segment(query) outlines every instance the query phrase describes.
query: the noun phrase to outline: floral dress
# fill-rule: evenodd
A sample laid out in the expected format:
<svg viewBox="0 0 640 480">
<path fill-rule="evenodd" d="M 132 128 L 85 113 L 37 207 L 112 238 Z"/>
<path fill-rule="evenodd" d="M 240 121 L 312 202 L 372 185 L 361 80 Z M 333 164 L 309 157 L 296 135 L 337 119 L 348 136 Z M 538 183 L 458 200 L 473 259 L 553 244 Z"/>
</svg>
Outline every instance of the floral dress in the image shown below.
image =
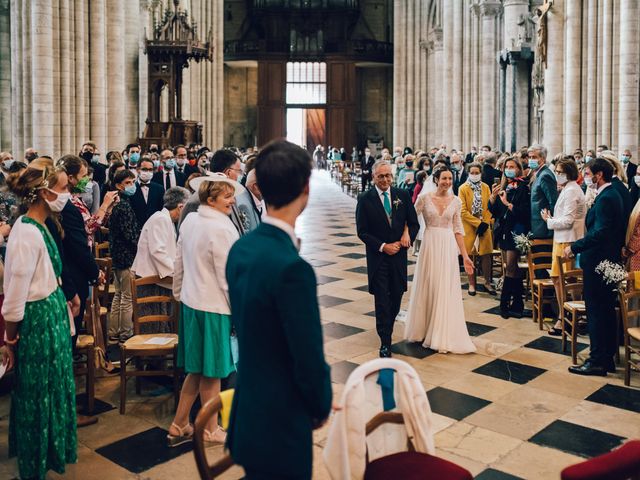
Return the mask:
<svg viewBox="0 0 640 480">
<path fill-rule="evenodd" d="M 48 470 L 64 473 L 66 464 L 77 462 L 77 445 L 75 395 L 69 316 L 63 292 L 59 287 L 46 298 L 26 303 L 24 313 L 19 329 L 20 340 L 16 352 L 16 383 L 12 396 L 9 432 L 9 455 L 18 457 L 20 477 L 44 479 Z M 21 221 L 36 226 L 43 236 L 55 274 L 58 278 L 63 270 L 59 253 L 52 237 L 46 228 L 26 215 Z"/>
</svg>

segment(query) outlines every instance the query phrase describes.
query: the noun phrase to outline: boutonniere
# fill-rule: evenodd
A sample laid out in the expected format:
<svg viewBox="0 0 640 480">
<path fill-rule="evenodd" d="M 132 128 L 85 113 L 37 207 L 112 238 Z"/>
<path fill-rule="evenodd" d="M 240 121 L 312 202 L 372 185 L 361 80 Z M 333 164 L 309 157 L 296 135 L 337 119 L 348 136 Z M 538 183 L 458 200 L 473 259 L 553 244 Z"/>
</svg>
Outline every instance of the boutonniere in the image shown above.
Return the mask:
<svg viewBox="0 0 640 480">
<path fill-rule="evenodd" d="M 396 210 L 399 206 L 403 204 L 402 203 L 401 199 L 397 198 L 392 202 Z"/>
<path fill-rule="evenodd" d="M 243 211 L 239 211 L 240 219 L 242 223 L 243 228 L 246 230 L 248 230 L 250 226 L 250 223 L 247 214 Z"/>
</svg>

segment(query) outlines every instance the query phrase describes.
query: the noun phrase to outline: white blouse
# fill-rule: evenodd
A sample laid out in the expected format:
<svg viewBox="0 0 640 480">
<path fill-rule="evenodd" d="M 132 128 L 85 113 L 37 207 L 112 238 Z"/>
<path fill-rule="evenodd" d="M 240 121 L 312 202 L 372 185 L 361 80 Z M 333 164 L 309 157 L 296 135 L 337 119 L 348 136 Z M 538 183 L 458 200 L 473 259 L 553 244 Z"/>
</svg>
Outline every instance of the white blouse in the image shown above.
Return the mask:
<svg viewBox="0 0 640 480">
<path fill-rule="evenodd" d="M 228 254 L 233 244 L 239 237 L 238 232 L 228 216 L 212 207 L 201 205 L 196 214 L 187 215 L 180 228 L 173 282 L 173 295 L 177 300 L 194 309 L 202 311 L 229 315 L 231 313 L 225 269 Z"/>
<path fill-rule="evenodd" d="M 584 237 L 585 231 L 586 203 L 585 196 L 580 187 L 575 181 L 569 181 L 562 190 L 555 205 L 553 213 L 553 217 L 547 220 L 547 227 L 554 232 L 554 242 L 561 243 L 576 241 Z"/>
<path fill-rule="evenodd" d="M 145 277 L 157 275 L 161 278 L 172 277 L 174 272 L 174 264 L 176 256 L 177 243 L 175 226 L 170 216 L 170 212 L 166 209 L 162 209 L 151 216 L 144 225 L 138 243 L 137 253 L 132 266 L 132 270 L 140 277 Z M 171 288 L 170 284 L 167 288 Z"/>
<path fill-rule="evenodd" d="M 2 308 L 2 315 L 7 322 L 18 322 L 23 320 L 26 302 L 31 302 L 41 300 L 52 294 L 59 285 L 42 234 L 37 227 L 29 223 L 23 223 L 22 216 L 17 219 L 13 227 L 7 244 L 5 270 L 3 283 L 5 298 Z"/>
</svg>

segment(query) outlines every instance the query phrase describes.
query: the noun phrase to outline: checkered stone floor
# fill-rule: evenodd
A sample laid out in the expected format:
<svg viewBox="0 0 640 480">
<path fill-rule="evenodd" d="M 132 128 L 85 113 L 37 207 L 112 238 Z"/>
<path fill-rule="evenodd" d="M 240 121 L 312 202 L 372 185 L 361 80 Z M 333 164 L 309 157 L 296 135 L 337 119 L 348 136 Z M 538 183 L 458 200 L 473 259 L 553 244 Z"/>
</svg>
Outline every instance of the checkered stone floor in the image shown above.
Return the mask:
<svg viewBox="0 0 640 480">
<path fill-rule="evenodd" d="M 632 377 L 632 388 L 623 387 L 621 370 L 605 378 L 578 377 L 569 374 L 570 355 L 561 351 L 560 341 L 541 332 L 530 318 L 503 320 L 496 312 L 497 299 L 479 291 L 475 297 L 469 297 L 463 293 L 467 323 L 479 352 L 468 355 L 441 354 L 402 340 L 403 323 L 396 322 L 393 340 L 394 357 L 407 361 L 418 371 L 433 410 L 437 454 L 467 468 L 479 479 L 557 479 L 563 467 L 615 448 L 627 439 L 640 437 L 640 375 Z M 377 357 L 379 344 L 375 329 L 372 297 L 368 294 L 364 247 L 355 234 L 355 200 L 342 193 L 324 171 L 313 175 L 309 207 L 298 221 L 297 232 L 302 240 L 302 254 L 316 269 L 327 360 L 331 364 L 334 395 L 339 395 L 348 376 L 358 365 Z M 79 430 L 79 463 L 69 467 L 66 475 L 49 474 L 49 479 L 68 478 L 88 480 L 198 478 L 190 445 L 174 451 L 165 447 L 163 440 L 173 415 L 173 404 L 167 383 L 145 383 L 142 396 L 136 395 L 131 381 L 126 416 L 120 416 L 117 409 L 119 382 L 117 378 L 99 378 L 96 396 L 101 400 L 98 424 Z M 7 439 L 9 396 L 3 395 L 0 403 L 0 478 L 15 478 L 17 470 L 15 460 L 7 460 Z M 314 434 L 314 479 L 328 479 L 320 457 L 328 430 L 325 426 Z M 581 359 L 588 353 L 588 339 L 581 336 L 579 348 Z M 236 467 L 223 478 L 233 479 L 242 478 L 242 470 Z M 221 446 L 210 450 L 211 459 L 221 455 Z M 414 257 L 409 266 L 409 274 L 413 273 Z M 406 293 L 402 308 L 407 306 L 409 297 Z"/>
</svg>

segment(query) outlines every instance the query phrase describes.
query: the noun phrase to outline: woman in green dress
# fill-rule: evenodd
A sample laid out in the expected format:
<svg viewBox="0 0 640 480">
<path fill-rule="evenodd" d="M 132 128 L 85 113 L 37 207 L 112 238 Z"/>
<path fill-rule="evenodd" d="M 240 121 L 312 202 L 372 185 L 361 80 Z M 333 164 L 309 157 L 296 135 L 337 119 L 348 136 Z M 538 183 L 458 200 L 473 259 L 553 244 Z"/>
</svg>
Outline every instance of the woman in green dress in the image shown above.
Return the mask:
<svg viewBox="0 0 640 480">
<path fill-rule="evenodd" d="M 65 172 L 54 168 L 53 162 L 42 159 L 36 167 L 29 167 L 20 174 L 8 180 L 9 188 L 29 206 L 27 213 L 17 219 L 7 245 L 4 283 L 5 301 L 1 309 L 6 322 L 6 342 L 15 357 L 16 381 L 11 404 L 9 436 L 9 455 L 18 457 L 18 465 L 21 478 L 44 479 L 48 470 L 64 473 L 66 463 L 76 463 L 77 453 L 75 394 L 71 347 L 70 315 L 63 293 L 59 287 L 62 267 L 59 252 L 44 222 L 54 212 L 60 212 L 70 198 L 67 188 L 67 176 Z"/>
</svg>

